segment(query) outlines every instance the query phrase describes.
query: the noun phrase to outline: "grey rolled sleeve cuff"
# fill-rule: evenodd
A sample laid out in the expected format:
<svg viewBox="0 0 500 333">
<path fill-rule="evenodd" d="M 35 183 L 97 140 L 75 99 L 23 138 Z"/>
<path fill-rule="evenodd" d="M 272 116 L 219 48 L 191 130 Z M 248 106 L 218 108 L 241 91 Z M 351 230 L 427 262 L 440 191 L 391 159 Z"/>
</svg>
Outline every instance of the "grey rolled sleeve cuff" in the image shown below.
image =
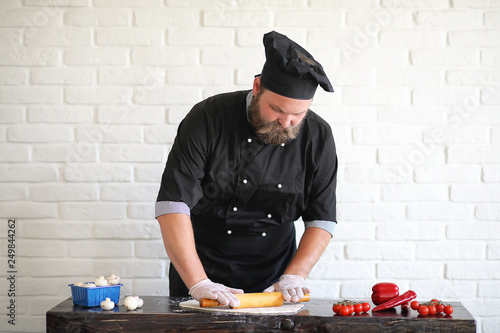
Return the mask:
<svg viewBox="0 0 500 333">
<path fill-rule="evenodd" d="M 190 216 L 190 210 L 188 206 L 184 202 L 164 201 L 159 201 L 155 203 L 155 218 L 162 215 L 166 214 L 177 213 L 181 213 Z"/>
<path fill-rule="evenodd" d="M 305 228 L 314 227 L 320 228 L 330 233 L 333 238 L 334 231 L 336 227 L 337 223 L 334 221 L 316 220 L 312 220 L 314 221 L 306 221 L 304 222 Z"/>
</svg>

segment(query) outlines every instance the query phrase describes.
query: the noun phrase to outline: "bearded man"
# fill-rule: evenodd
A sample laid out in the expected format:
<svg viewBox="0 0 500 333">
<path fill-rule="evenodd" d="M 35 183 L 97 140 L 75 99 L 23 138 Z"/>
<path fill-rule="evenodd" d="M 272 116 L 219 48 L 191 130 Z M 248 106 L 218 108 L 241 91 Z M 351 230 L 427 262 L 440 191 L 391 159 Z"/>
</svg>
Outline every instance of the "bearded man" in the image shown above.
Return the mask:
<svg viewBox="0 0 500 333">
<path fill-rule="evenodd" d="M 336 197 L 337 157 L 331 127 L 309 108 L 318 85 L 330 93 L 333 89 L 322 67 L 307 51 L 284 35 L 273 31 L 264 35 L 266 61 L 261 73 L 254 78 L 253 90 L 231 92 L 211 97 L 195 105 L 180 125 L 164 171 L 155 208 L 167 254 L 170 260 L 169 281 L 170 296 L 191 296 L 198 300 L 205 298 L 216 299 L 222 304 L 237 306 L 239 302 L 234 293 L 280 291 L 286 301 L 297 301 L 310 291 L 305 285 L 305 280 L 331 240 L 336 224 Z M 297 249 L 295 223 L 301 217 L 305 224 L 305 229 Z"/>
</svg>

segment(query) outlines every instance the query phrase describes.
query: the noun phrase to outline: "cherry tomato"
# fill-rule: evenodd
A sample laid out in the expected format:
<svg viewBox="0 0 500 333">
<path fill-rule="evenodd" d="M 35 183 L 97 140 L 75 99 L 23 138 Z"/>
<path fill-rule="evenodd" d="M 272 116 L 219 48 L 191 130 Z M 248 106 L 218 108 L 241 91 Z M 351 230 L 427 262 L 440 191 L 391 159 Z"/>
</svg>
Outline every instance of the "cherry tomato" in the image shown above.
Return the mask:
<svg viewBox="0 0 500 333">
<path fill-rule="evenodd" d="M 348 305 L 349 313 L 350 314 L 352 314 L 354 311 L 354 305 L 350 304 Z"/>
<path fill-rule="evenodd" d="M 441 302 L 440 301 L 436 299 L 432 299 L 431 302 L 437 303 Z"/>
<path fill-rule="evenodd" d="M 453 312 L 453 307 L 450 305 L 446 305 L 444 308 L 444 313 L 447 315 L 451 315 Z"/>
<path fill-rule="evenodd" d="M 370 304 L 366 302 L 362 304 L 363 308 L 363 312 L 367 312 L 369 311 L 371 306 L 370 305 Z"/>
<path fill-rule="evenodd" d="M 342 316 L 346 316 L 352 313 L 350 311 L 348 307 L 349 306 L 343 305 L 342 305 L 340 309 L 340 312 L 339 312 Z"/>
<path fill-rule="evenodd" d="M 429 305 L 428 307 L 429 311 L 429 315 L 435 315 L 437 313 L 436 306 L 434 305 Z"/>
<path fill-rule="evenodd" d="M 418 309 L 420 305 L 418 301 L 413 301 L 410 303 L 411 309 L 415 310 L 419 310 Z"/>
<path fill-rule="evenodd" d="M 356 303 L 354 306 L 354 311 L 357 315 L 358 314 L 362 312 L 363 312 L 363 305 L 360 303 Z"/>
<path fill-rule="evenodd" d="M 419 314 L 423 316 L 425 316 L 429 314 L 429 307 L 427 306 L 421 305 L 418 309 Z"/>
<path fill-rule="evenodd" d="M 436 304 L 436 309 L 437 313 L 442 313 L 444 310 L 444 304 L 440 303 Z"/>
<path fill-rule="evenodd" d="M 334 304 L 332 308 L 335 314 L 336 312 L 336 314 L 340 313 L 340 308 L 343 306 L 340 304 Z"/>
</svg>

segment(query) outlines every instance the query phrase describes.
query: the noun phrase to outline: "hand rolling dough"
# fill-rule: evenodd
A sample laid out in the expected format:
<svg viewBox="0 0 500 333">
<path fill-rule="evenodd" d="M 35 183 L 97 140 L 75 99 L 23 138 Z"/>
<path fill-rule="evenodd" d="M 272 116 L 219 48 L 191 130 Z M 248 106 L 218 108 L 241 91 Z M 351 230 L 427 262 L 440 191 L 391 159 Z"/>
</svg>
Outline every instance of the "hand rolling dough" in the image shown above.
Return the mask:
<svg viewBox="0 0 500 333">
<path fill-rule="evenodd" d="M 305 305 L 301 303 L 286 303 L 280 306 L 276 307 L 268 307 L 250 308 L 246 308 L 232 309 L 227 306 L 209 307 L 200 307 L 198 300 L 188 300 L 190 301 L 181 302 L 179 305 L 183 308 L 187 309 L 191 309 L 208 312 L 217 312 L 243 314 L 288 314 L 295 313 L 301 309 Z"/>
</svg>

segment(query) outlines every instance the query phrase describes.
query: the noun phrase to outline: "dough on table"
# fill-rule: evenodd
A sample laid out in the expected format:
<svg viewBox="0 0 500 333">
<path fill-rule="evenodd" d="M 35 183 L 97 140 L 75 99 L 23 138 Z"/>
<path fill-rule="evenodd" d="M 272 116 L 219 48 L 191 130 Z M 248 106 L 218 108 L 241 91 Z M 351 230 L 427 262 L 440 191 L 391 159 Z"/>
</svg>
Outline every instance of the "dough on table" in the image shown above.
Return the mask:
<svg viewBox="0 0 500 333">
<path fill-rule="evenodd" d="M 200 307 L 198 300 L 189 300 L 180 303 L 179 305 L 183 308 L 187 309 L 191 309 L 208 312 L 216 312 L 246 314 L 286 314 L 295 313 L 305 305 L 301 303 L 284 303 L 283 305 L 275 307 L 244 308 L 232 309 L 228 306 L 206 307 Z"/>
</svg>

